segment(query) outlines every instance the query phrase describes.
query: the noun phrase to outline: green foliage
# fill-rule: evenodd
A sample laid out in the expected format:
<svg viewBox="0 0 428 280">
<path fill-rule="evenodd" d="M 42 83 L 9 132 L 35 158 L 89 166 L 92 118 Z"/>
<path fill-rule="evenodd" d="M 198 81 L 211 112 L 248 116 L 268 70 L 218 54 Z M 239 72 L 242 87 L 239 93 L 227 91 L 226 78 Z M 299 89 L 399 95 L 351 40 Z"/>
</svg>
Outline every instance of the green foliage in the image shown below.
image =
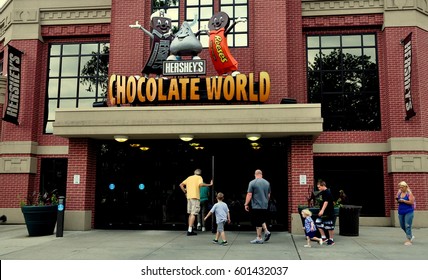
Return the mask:
<svg viewBox="0 0 428 280">
<path fill-rule="evenodd" d="M 58 205 L 58 201 L 57 190 L 55 190 L 49 193 L 47 192 L 43 193 L 34 192 L 25 199 L 20 198 L 20 196 L 18 196 L 20 206 L 41 206 L 54 205 Z"/>
<path fill-rule="evenodd" d="M 81 84 L 87 87 L 86 91 L 90 92 L 94 92 L 98 85 L 102 91 L 101 96 L 105 97 L 107 92 L 107 88 L 109 59 L 109 53 L 110 49 L 108 45 L 104 45 L 99 56 L 96 52 L 92 52 L 93 56 L 91 58 L 83 67 L 80 74 L 83 77 L 79 80 Z"/>
<path fill-rule="evenodd" d="M 380 109 L 378 92 L 379 88 L 377 70 L 377 64 L 374 62 L 376 58 L 366 55 L 355 55 L 343 52 L 339 49 L 333 49 L 328 53 L 320 53 L 316 55 L 313 62 L 309 62 L 308 67 L 308 98 L 310 103 L 322 103 L 324 123 L 324 130 L 340 131 L 357 130 L 380 130 Z M 329 94 L 323 95 L 326 91 Z"/>
</svg>

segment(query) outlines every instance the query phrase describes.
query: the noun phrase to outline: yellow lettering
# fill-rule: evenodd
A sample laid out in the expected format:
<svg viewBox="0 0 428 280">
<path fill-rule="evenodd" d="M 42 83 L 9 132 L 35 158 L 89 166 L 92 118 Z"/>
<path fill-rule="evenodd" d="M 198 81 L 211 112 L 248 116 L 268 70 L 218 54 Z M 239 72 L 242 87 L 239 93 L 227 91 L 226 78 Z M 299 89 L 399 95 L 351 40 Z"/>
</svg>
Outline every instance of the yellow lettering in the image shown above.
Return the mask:
<svg viewBox="0 0 428 280">
<path fill-rule="evenodd" d="M 116 105 L 116 99 L 114 95 L 113 97 L 113 91 L 116 79 L 116 75 L 114 74 L 110 76 L 109 83 L 108 94 L 108 98 L 110 102 L 111 105 Z"/>
<path fill-rule="evenodd" d="M 233 77 L 229 75 L 224 79 L 223 88 L 223 93 L 224 97 L 227 101 L 231 101 L 233 99 L 235 92 L 235 85 Z"/>
<path fill-rule="evenodd" d="M 182 78 L 178 80 L 181 85 L 181 98 L 182 100 L 186 100 L 187 96 L 187 85 L 189 82 L 189 78 Z"/>
<path fill-rule="evenodd" d="M 260 102 L 265 102 L 267 101 L 270 94 L 270 78 L 268 73 L 266 72 L 260 72 L 259 85 L 259 90 Z"/>
<path fill-rule="evenodd" d="M 249 78 L 248 76 L 249 82 L 249 100 L 253 102 L 257 102 L 258 100 L 258 95 L 254 93 L 254 75 L 253 73 L 249 73 Z"/>
<path fill-rule="evenodd" d="M 208 100 L 220 100 L 221 96 L 221 89 L 222 79 L 223 79 L 221 76 L 217 78 L 216 77 L 206 78 L 206 82 L 207 96 Z M 217 84 L 216 82 L 217 80 Z"/>
<path fill-rule="evenodd" d="M 247 79 L 246 75 L 242 74 L 238 74 L 236 77 L 236 100 L 241 101 L 239 100 L 247 101 L 248 99 L 248 98 L 245 87 L 246 87 L 247 83 Z"/>
<path fill-rule="evenodd" d="M 131 76 L 128 78 L 126 92 L 127 103 L 133 103 L 135 100 L 137 88 L 137 82 L 134 76 Z"/>
<path fill-rule="evenodd" d="M 153 78 L 149 78 L 147 82 L 146 89 L 146 96 L 148 101 L 153 102 L 156 98 L 157 93 L 156 80 Z"/>
<path fill-rule="evenodd" d="M 158 101 L 165 101 L 167 100 L 167 96 L 163 93 L 163 80 L 164 79 L 160 78 L 158 80 Z"/>
<path fill-rule="evenodd" d="M 178 86 L 177 79 L 171 79 L 170 84 L 168 96 L 168 100 L 172 100 L 174 96 L 175 101 L 176 100 L 180 100 L 180 98 Z"/>
<path fill-rule="evenodd" d="M 223 63 L 228 61 L 228 60 L 223 51 L 221 46 L 222 38 L 220 36 L 216 35 L 215 38 L 215 48 L 217 52 L 221 62 Z"/>
<path fill-rule="evenodd" d="M 116 83 L 116 94 L 117 104 L 125 104 L 126 102 L 126 76 L 118 76 L 118 79 Z"/>
<path fill-rule="evenodd" d="M 193 100 L 200 100 L 200 96 L 199 93 L 195 93 L 199 90 L 199 86 L 198 85 L 200 81 L 200 78 L 192 78 L 190 82 L 190 99 Z"/>
<path fill-rule="evenodd" d="M 144 95 L 143 94 L 143 87 L 146 80 L 146 78 L 144 77 L 140 77 L 138 80 L 137 89 L 137 93 L 138 101 L 142 103 L 144 103 L 146 100 Z"/>
</svg>

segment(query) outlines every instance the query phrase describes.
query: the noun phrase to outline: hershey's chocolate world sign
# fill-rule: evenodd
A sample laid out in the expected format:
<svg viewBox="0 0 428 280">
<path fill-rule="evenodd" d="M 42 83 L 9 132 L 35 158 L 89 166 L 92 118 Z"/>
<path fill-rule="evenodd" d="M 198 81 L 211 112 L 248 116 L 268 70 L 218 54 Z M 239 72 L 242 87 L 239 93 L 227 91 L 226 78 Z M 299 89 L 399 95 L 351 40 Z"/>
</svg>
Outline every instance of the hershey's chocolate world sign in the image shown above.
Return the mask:
<svg viewBox="0 0 428 280">
<path fill-rule="evenodd" d="M 271 85 L 269 74 L 266 72 L 260 72 L 257 83 L 254 73 L 224 76 L 206 77 L 207 78 L 194 77 L 172 78 L 168 79 L 160 78 L 150 78 L 135 76 L 123 76 L 114 74 L 110 76 L 108 96 L 111 105 L 127 104 L 162 103 L 185 102 L 228 102 L 232 101 L 243 102 L 263 103 L 267 101 L 270 95 Z"/>
</svg>

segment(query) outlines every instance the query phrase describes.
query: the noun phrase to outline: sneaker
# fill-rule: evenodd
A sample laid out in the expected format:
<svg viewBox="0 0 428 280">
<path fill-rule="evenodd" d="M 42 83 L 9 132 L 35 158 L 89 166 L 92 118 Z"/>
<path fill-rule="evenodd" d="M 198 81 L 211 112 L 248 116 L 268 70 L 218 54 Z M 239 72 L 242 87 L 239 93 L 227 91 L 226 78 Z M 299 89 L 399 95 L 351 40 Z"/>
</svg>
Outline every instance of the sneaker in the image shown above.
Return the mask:
<svg viewBox="0 0 428 280">
<path fill-rule="evenodd" d="M 218 245 L 227 246 L 228 244 L 228 242 L 227 241 L 224 241 Z"/>
<path fill-rule="evenodd" d="M 257 239 L 255 239 L 249 242 L 252 244 L 263 244 L 263 240 L 259 239 L 255 238 Z"/>
<path fill-rule="evenodd" d="M 327 242 L 328 239 L 324 237 L 325 238 L 321 238 L 323 242 Z"/>
<path fill-rule="evenodd" d="M 413 241 L 415 238 L 415 236 L 413 235 L 410 241 L 410 242 L 414 242 Z"/>
<path fill-rule="evenodd" d="M 197 235 L 197 233 L 193 231 L 191 232 L 187 232 L 187 236 L 192 236 Z"/>
<path fill-rule="evenodd" d="M 214 244 L 219 244 L 218 241 L 219 240 L 213 239 L 212 242 Z"/>
<path fill-rule="evenodd" d="M 323 240 L 321 238 L 319 241 L 319 245 L 323 245 Z"/>
<path fill-rule="evenodd" d="M 265 234 L 264 241 L 266 242 L 270 239 L 271 235 L 270 231 L 269 233 Z"/>
<path fill-rule="evenodd" d="M 329 239 L 327 241 L 327 245 L 333 246 L 334 244 L 335 246 L 335 242 L 333 240 Z"/>
<path fill-rule="evenodd" d="M 206 230 L 206 228 L 204 227 L 202 227 L 202 231 L 205 232 Z"/>
<path fill-rule="evenodd" d="M 311 248 L 311 245 L 304 245 L 305 248 Z"/>
</svg>

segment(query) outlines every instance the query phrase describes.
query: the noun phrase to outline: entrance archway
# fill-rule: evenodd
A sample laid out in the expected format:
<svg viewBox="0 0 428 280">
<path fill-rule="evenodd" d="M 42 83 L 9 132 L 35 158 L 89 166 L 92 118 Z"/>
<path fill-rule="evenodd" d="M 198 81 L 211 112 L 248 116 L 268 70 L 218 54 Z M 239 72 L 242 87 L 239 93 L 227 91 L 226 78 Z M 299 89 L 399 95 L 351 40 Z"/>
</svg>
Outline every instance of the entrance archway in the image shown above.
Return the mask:
<svg viewBox="0 0 428 280">
<path fill-rule="evenodd" d="M 200 168 L 205 182 L 209 182 L 214 174 L 214 192 L 223 192 L 231 212 L 232 223 L 228 230 L 254 230 L 250 225 L 248 213 L 242 209 L 249 181 L 254 179 L 254 169 L 261 169 L 264 173 L 264 177 L 271 183 L 272 197 L 276 200 L 277 212 L 269 224 L 277 230 L 287 230 L 288 221 L 287 216 L 288 201 L 287 190 L 287 157 L 288 141 L 284 139 L 265 139 L 257 141 L 257 145 L 245 139 L 199 139 L 189 142 L 177 140 L 144 140 L 121 143 L 110 141 L 99 142 L 97 146 L 97 178 L 95 228 L 154 229 L 185 229 L 187 220 L 185 197 L 178 185 L 197 168 Z"/>
</svg>

